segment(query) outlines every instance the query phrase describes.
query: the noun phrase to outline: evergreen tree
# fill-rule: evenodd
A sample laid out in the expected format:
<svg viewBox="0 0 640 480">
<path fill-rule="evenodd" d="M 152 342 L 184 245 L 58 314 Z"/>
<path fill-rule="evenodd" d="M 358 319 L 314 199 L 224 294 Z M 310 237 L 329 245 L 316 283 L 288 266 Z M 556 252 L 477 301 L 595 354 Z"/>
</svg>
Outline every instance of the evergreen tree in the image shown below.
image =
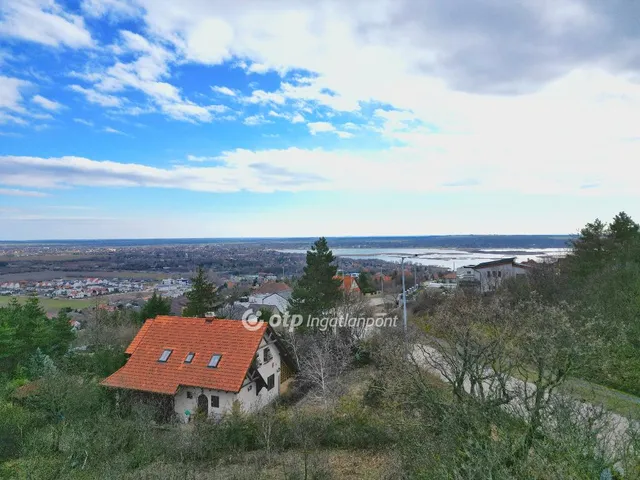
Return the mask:
<svg viewBox="0 0 640 480">
<path fill-rule="evenodd" d="M 55 358 L 62 356 L 68 351 L 69 346 L 75 335 L 72 331 L 69 322 L 69 318 L 63 311 L 56 317 L 49 319 L 39 303 L 37 297 L 29 297 L 22 306 L 14 297 L 6 307 L 0 308 L 0 371 L 12 373 L 19 364 L 24 364 L 39 350 L 45 355 Z"/>
<path fill-rule="evenodd" d="M 363 270 L 359 274 L 357 282 L 361 292 L 364 294 L 373 293 L 377 291 L 376 287 L 374 285 L 371 275 L 367 272 Z"/>
<path fill-rule="evenodd" d="M 602 267 L 604 261 L 607 248 L 606 226 L 601 220 L 597 219 L 593 222 L 588 224 L 580 231 L 579 237 L 571 242 L 573 249 L 573 254 L 569 259 L 574 274 L 579 277 L 585 277 Z"/>
<path fill-rule="evenodd" d="M 328 246 L 326 239 L 321 236 L 306 254 L 306 265 L 302 276 L 295 286 L 292 293 L 290 307 L 291 312 L 295 314 L 302 314 L 305 320 L 309 317 L 320 317 L 325 316 L 334 308 L 341 297 L 340 286 L 342 280 L 334 278 L 337 272 L 337 267 L 334 263 L 335 258 Z"/>
<path fill-rule="evenodd" d="M 607 235 L 613 243 L 618 244 L 628 242 L 637 237 L 638 237 L 640 226 L 635 222 L 625 212 L 621 212 L 615 216 L 607 230 Z"/>
<path fill-rule="evenodd" d="M 217 290 L 215 285 L 207 279 L 205 271 L 200 265 L 195 275 L 192 279 L 192 289 L 185 294 L 189 303 L 185 306 L 184 315 L 188 317 L 204 317 L 207 312 L 213 311 L 221 305 L 217 294 Z"/>
<path fill-rule="evenodd" d="M 152 297 L 145 303 L 140 312 L 140 318 L 142 322 L 146 321 L 148 319 L 154 318 L 159 315 L 170 315 L 171 311 L 171 303 L 170 299 L 166 299 L 164 298 L 154 290 Z"/>
</svg>

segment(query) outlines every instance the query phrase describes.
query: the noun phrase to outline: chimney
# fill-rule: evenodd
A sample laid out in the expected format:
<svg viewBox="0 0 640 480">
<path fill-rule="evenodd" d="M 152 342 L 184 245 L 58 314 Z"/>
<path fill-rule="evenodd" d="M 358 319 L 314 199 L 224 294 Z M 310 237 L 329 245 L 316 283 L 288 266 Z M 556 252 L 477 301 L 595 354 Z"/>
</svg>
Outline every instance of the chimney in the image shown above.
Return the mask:
<svg viewBox="0 0 640 480">
<path fill-rule="evenodd" d="M 205 321 L 206 323 L 210 323 L 214 320 L 216 316 L 214 311 L 210 311 L 205 313 Z"/>
</svg>

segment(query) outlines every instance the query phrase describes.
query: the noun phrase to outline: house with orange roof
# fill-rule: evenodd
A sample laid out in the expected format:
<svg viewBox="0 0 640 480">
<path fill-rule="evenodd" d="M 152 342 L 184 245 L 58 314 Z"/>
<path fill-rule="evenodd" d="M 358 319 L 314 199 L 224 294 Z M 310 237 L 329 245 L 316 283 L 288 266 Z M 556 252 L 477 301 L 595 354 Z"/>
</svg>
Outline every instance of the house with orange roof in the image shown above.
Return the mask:
<svg viewBox="0 0 640 480">
<path fill-rule="evenodd" d="M 343 292 L 347 293 L 362 293 L 357 283 L 357 279 L 349 275 L 341 276 L 337 275 L 334 279 L 340 279 L 342 282 L 340 288 Z"/>
<path fill-rule="evenodd" d="M 163 396 L 172 403 L 174 412 L 181 421 L 188 422 L 198 411 L 209 417 L 217 417 L 230 411 L 236 405 L 243 411 L 254 411 L 270 403 L 279 396 L 284 383 L 292 376 L 295 370 L 293 362 L 275 333 L 267 323 L 260 323 L 246 328 L 243 321 L 212 318 L 194 318 L 159 316 L 145 322 L 125 352 L 131 356 L 124 366 L 101 382 L 106 387 L 130 390 Z"/>
</svg>

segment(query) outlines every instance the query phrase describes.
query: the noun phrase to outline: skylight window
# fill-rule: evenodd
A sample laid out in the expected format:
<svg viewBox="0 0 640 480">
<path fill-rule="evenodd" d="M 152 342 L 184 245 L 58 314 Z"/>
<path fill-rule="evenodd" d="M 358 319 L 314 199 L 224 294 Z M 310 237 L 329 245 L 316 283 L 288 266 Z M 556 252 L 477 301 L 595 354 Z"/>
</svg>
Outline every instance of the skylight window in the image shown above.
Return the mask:
<svg viewBox="0 0 640 480">
<path fill-rule="evenodd" d="M 216 368 L 220 362 L 221 356 L 220 354 L 213 354 L 208 364 L 208 367 L 212 368 Z"/>
<path fill-rule="evenodd" d="M 193 352 L 189 352 L 184 361 L 184 363 L 188 363 L 188 364 L 192 363 L 193 360 L 195 356 L 195 353 Z"/>
<path fill-rule="evenodd" d="M 170 349 L 165 349 L 161 355 L 158 361 L 161 362 L 166 362 L 170 356 L 172 352 L 172 350 Z"/>
</svg>

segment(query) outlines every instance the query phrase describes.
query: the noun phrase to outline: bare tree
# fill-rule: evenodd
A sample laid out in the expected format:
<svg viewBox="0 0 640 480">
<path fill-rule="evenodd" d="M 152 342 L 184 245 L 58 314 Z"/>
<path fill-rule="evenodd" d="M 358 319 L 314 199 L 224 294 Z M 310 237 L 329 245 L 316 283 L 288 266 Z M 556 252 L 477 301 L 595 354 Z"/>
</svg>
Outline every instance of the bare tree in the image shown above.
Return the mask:
<svg viewBox="0 0 640 480">
<path fill-rule="evenodd" d="M 520 401 L 518 405 L 523 409 L 528 422 L 528 429 L 524 448 L 529 448 L 534 438 L 542 427 L 545 414 L 548 413 L 555 392 L 582 363 L 586 358 L 587 352 L 598 342 L 594 327 L 595 323 L 576 315 L 572 308 L 565 304 L 550 306 L 543 303 L 533 295 L 531 300 L 520 302 L 513 312 L 513 320 L 518 326 L 518 333 L 513 342 L 511 356 L 516 361 L 518 376 L 522 381 L 518 382 Z"/>
<path fill-rule="evenodd" d="M 507 384 L 514 368 L 514 364 L 509 357 L 508 345 L 514 329 L 499 301 L 495 299 L 485 300 L 475 295 L 459 292 L 447 302 L 440 306 L 425 326 L 425 334 L 421 335 L 412 352 L 413 360 L 434 370 L 450 384 L 453 393 L 458 400 L 464 400 L 471 395 L 484 401 L 499 405 L 507 403 L 513 398 Z"/>
<path fill-rule="evenodd" d="M 311 395 L 322 400 L 326 406 L 331 395 L 338 391 L 340 384 L 340 375 L 346 371 L 350 364 L 350 346 L 340 337 L 326 332 L 306 336 L 303 349 L 298 350 L 302 353 L 299 358 L 299 378 L 312 387 Z"/>
<path fill-rule="evenodd" d="M 337 305 L 335 309 L 336 318 L 344 322 L 342 326 L 334 329 L 335 333 L 343 336 L 353 342 L 357 342 L 363 339 L 367 334 L 367 328 L 366 319 L 374 317 L 375 313 L 371 307 L 369 299 L 363 295 L 353 292 L 345 293 L 342 300 Z"/>
</svg>

